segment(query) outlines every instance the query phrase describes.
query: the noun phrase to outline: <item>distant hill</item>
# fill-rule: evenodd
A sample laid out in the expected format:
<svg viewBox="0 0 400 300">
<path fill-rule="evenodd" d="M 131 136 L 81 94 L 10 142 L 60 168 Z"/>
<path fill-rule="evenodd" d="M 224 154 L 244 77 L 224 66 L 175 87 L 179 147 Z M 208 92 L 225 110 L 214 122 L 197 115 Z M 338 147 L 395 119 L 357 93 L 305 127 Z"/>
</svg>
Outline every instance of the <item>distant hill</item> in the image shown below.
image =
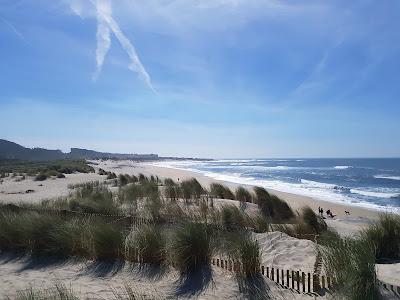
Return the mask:
<svg viewBox="0 0 400 300">
<path fill-rule="evenodd" d="M 150 160 L 155 160 L 159 159 L 158 154 L 125 154 L 113 153 L 99 152 L 92 150 L 72 148 L 70 153 L 64 153 L 60 150 L 51 150 L 40 148 L 33 148 L 33 149 L 24 147 L 16 143 L 2 139 L 0 139 L 0 159 L 12 159 L 32 161 L 44 161 L 62 159 L 99 159 L 103 158 L 116 159 Z"/>
</svg>

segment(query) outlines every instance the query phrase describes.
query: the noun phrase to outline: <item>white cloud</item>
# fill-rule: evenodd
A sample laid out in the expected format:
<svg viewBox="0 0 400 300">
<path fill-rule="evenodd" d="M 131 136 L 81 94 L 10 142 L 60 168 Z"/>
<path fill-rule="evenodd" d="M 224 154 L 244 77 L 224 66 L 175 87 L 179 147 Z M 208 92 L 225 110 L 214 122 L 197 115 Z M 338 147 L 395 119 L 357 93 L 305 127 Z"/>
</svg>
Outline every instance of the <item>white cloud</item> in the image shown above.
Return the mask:
<svg viewBox="0 0 400 300">
<path fill-rule="evenodd" d="M 101 72 L 105 57 L 111 46 L 111 32 L 113 33 L 122 47 L 130 58 L 130 63 L 128 66 L 129 69 L 137 73 L 142 80 L 152 89 L 151 78 L 140 60 L 135 48 L 131 42 L 122 31 L 119 25 L 112 15 L 111 0 L 91 0 L 93 8 L 88 8 L 87 2 L 77 1 L 72 2 L 70 5 L 71 10 L 80 17 L 84 18 L 93 15 L 90 10 L 94 9 L 97 20 L 97 31 L 96 66 L 96 70 L 93 77 L 96 81 Z"/>
</svg>

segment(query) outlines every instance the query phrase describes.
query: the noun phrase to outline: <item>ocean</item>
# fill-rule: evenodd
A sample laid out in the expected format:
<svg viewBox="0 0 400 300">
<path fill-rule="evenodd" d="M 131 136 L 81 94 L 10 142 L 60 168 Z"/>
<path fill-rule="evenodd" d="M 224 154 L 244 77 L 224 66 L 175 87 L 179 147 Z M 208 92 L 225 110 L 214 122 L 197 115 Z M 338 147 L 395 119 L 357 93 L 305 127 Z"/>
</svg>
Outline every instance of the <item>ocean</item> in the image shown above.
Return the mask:
<svg viewBox="0 0 400 300">
<path fill-rule="evenodd" d="M 160 166 L 197 172 L 212 178 L 242 184 L 256 185 L 281 191 L 294 193 L 328 201 L 359 206 L 386 211 L 400 213 L 400 158 L 391 159 L 386 159 L 231 159 L 200 161 L 162 161 L 153 164 Z"/>
</svg>

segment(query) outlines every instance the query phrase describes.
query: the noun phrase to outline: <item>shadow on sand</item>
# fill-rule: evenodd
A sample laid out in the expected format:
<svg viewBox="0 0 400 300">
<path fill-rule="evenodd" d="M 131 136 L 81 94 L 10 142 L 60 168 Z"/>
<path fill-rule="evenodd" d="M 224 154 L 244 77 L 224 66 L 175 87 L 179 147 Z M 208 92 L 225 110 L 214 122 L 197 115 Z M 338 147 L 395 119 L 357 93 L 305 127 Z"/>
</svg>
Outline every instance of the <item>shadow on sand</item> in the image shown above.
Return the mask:
<svg viewBox="0 0 400 300">
<path fill-rule="evenodd" d="M 44 269 L 47 268 L 59 266 L 69 263 L 72 260 L 68 259 L 62 259 L 58 257 L 46 256 L 28 256 L 25 254 L 2 253 L 0 256 L 0 264 L 5 264 L 13 262 L 18 262 L 22 263 L 22 267 L 18 269 L 18 272 L 22 272 L 28 270 Z"/>
<path fill-rule="evenodd" d="M 210 266 L 205 266 L 197 270 L 186 274 L 182 274 L 177 284 L 175 292 L 175 297 L 188 296 L 195 296 L 199 294 L 206 289 L 207 289 L 210 284 L 213 284 L 212 277 L 212 270 Z"/>
<path fill-rule="evenodd" d="M 265 280 L 261 274 L 258 274 L 251 277 L 245 277 L 237 276 L 237 280 L 240 292 L 248 299 L 271 299 L 270 290 L 270 289 Z"/>
<path fill-rule="evenodd" d="M 157 264 L 139 264 L 135 263 L 129 265 L 129 271 L 134 274 L 138 275 L 140 277 L 144 277 L 151 280 L 158 280 L 160 279 L 170 270 L 168 266 Z"/>
<path fill-rule="evenodd" d="M 118 260 L 115 260 L 111 261 L 95 261 L 91 262 L 86 265 L 86 269 L 82 271 L 82 275 L 88 275 L 98 277 L 104 277 L 113 276 L 115 275 L 124 268 L 125 262 L 126 261 Z"/>
</svg>

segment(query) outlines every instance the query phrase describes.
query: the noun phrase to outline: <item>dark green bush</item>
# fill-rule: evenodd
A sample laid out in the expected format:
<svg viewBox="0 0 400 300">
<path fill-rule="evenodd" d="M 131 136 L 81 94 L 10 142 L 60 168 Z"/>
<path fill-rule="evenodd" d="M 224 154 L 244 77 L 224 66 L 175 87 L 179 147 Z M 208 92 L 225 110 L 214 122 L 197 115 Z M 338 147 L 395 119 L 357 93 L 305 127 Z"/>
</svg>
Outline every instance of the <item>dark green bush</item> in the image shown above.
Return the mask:
<svg viewBox="0 0 400 300">
<path fill-rule="evenodd" d="M 326 230 L 327 226 L 325 222 L 321 217 L 317 216 L 311 208 L 307 206 L 302 209 L 302 218 L 305 224 L 307 224 L 312 230 L 315 234 L 319 234 Z"/>
<path fill-rule="evenodd" d="M 235 195 L 236 200 L 243 202 L 252 202 L 252 197 L 249 191 L 246 189 L 242 187 L 238 187 L 236 190 Z"/>
<path fill-rule="evenodd" d="M 377 300 L 382 299 L 375 270 L 375 253 L 373 245 L 369 241 L 360 239 L 342 239 L 338 237 L 331 236 L 330 240 L 325 240 L 324 248 L 321 248 L 323 255 L 323 260 L 327 271 L 327 275 L 333 278 L 337 281 L 335 293 L 343 299 L 362 300 Z"/>
<path fill-rule="evenodd" d="M 112 225 L 99 223 L 94 226 L 92 230 L 93 251 L 93 255 L 95 259 L 103 261 L 110 261 L 118 259 L 122 257 L 123 251 L 124 236 L 120 230 Z"/>
<path fill-rule="evenodd" d="M 42 173 L 38 174 L 35 178 L 35 181 L 43 181 L 47 179 L 47 175 Z"/>
<path fill-rule="evenodd" d="M 277 220 L 287 220 L 293 218 L 294 214 L 290 206 L 283 200 L 278 197 L 279 196 L 269 194 L 264 188 L 260 187 L 255 187 L 254 190 L 256 197 L 256 201 L 260 209 L 264 216 Z"/>
<path fill-rule="evenodd" d="M 208 231 L 206 225 L 201 223 L 188 223 L 178 227 L 172 238 L 169 250 L 174 263 L 179 270 L 184 273 L 188 273 L 196 270 L 204 266 L 209 265 L 213 250 L 211 243 L 211 235 Z"/>
<path fill-rule="evenodd" d="M 400 259 L 400 216 L 392 214 L 383 214 L 379 216 L 379 220 L 370 225 L 367 229 L 363 230 L 361 234 L 364 239 L 369 241 L 374 246 L 375 250 L 376 260 L 379 262 L 391 261 Z"/>
<path fill-rule="evenodd" d="M 128 242 L 127 245 L 134 248 L 134 252 L 137 253 L 140 258 L 141 262 L 148 263 L 153 263 L 158 264 L 162 263 L 165 259 L 165 239 L 159 227 L 153 226 L 144 226 L 137 229 L 137 231 L 133 233 L 133 239 Z"/>
<path fill-rule="evenodd" d="M 234 200 L 235 198 L 235 196 L 229 188 L 221 184 L 217 183 L 212 183 L 210 186 L 210 192 L 213 197 L 223 199 L 229 199 Z"/>
<path fill-rule="evenodd" d="M 224 206 L 221 210 L 221 218 L 223 229 L 229 231 L 235 231 L 241 229 L 245 227 L 246 217 L 244 213 L 240 211 L 237 207 L 232 205 L 233 206 Z"/>
</svg>

